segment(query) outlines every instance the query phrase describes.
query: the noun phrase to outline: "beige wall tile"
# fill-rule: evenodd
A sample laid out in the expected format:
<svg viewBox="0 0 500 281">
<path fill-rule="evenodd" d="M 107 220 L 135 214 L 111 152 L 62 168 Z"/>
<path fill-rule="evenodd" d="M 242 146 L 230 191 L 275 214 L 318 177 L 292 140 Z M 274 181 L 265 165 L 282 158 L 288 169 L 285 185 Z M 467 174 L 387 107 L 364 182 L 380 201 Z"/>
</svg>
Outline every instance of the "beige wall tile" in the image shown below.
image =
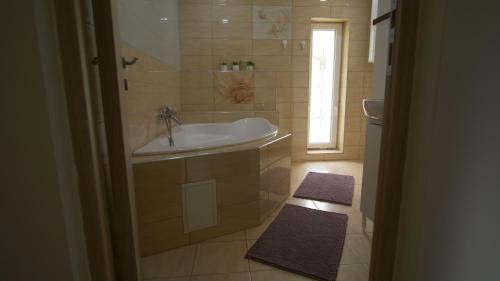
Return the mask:
<svg viewBox="0 0 500 281">
<path fill-rule="evenodd" d="M 183 71 L 211 71 L 212 69 L 212 56 L 198 56 L 186 55 L 181 57 L 181 67 Z"/>
<path fill-rule="evenodd" d="M 293 102 L 297 102 L 301 103 L 306 102 L 309 100 L 309 89 L 307 88 L 293 88 Z"/>
<path fill-rule="evenodd" d="M 188 38 L 181 40 L 181 54 L 184 55 L 211 55 L 212 53 L 212 41 L 209 39 L 186 39 Z"/>
<path fill-rule="evenodd" d="M 293 0 L 293 5 L 296 6 L 320 6 L 329 7 L 331 4 L 332 0 Z"/>
<path fill-rule="evenodd" d="M 292 117 L 292 103 L 280 103 L 282 104 L 277 104 L 277 109 L 279 113 L 280 119 L 283 118 L 288 118 Z M 281 125 L 281 120 L 280 123 Z"/>
<path fill-rule="evenodd" d="M 213 4 L 216 5 L 230 6 L 233 5 L 250 5 L 252 4 L 252 0 L 212 0 Z"/>
<path fill-rule="evenodd" d="M 213 84 L 213 75 L 210 71 L 198 72 L 194 72 L 184 71 L 182 72 L 181 81 L 181 85 L 183 89 L 188 88 L 212 88 Z"/>
<path fill-rule="evenodd" d="M 292 27 L 292 31 L 293 39 L 297 40 L 302 39 L 309 40 L 311 35 L 311 26 L 308 20 L 308 23 L 293 23 Z"/>
<path fill-rule="evenodd" d="M 295 118 L 293 119 L 293 123 L 292 132 L 295 133 L 307 133 L 308 121 L 308 119 L 306 118 Z"/>
<path fill-rule="evenodd" d="M 187 245 L 189 244 L 189 235 L 184 233 L 182 217 L 179 217 L 158 222 L 141 225 L 139 227 L 139 239 L 142 256 L 149 256 L 154 254 L 158 254 L 171 249 Z M 171 268 L 172 271 L 187 271 L 187 269 L 179 268 Z M 163 271 L 167 269 L 160 267 L 159 269 Z M 146 269 L 144 274 L 148 275 Z"/>
<path fill-rule="evenodd" d="M 253 0 L 253 5 L 263 5 L 280 6 L 291 6 L 293 1 L 294 0 Z"/>
<path fill-rule="evenodd" d="M 227 20 L 231 23 L 232 22 L 252 22 L 252 6 L 222 6 L 218 5 L 213 7 L 213 20 L 221 23 L 223 19 Z"/>
<path fill-rule="evenodd" d="M 308 116 L 308 103 L 294 103 L 293 110 L 293 116 L 296 117 L 302 117 L 307 118 Z"/>
<path fill-rule="evenodd" d="M 286 88 L 288 87 L 292 87 L 292 72 L 277 72 L 276 75 L 276 87 Z"/>
<path fill-rule="evenodd" d="M 255 88 L 255 103 L 260 103 L 275 104 L 276 102 L 276 88 Z"/>
<path fill-rule="evenodd" d="M 276 92 L 277 103 L 289 103 L 293 102 L 292 88 L 278 88 L 277 87 Z"/>
<path fill-rule="evenodd" d="M 294 88 L 308 88 L 309 86 L 309 72 L 303 71 L 299 71 L 301 72 L 294 72 L 293 75 L 293 82 L 292 84 Z"/>
<path fill-rule="evenodd" d="M 256 55 L 290 55 L 293 49 L 289 47 L 291 46 L 287 46 L 287 48 L 283 48 L 282 44 L 282 40 L 272 39 L 254 39 L 253 42 L 253 54 Z"/>
<path fill-rule="evenodd" d="M 290 71 L 291 69 L 291 56 L 254 56 L 254 60 L 256 64 L 256 68 L 260 71 Z"/>
<path fill-rule="evenodd" d="M 214 39 L 212 43 L 213 51 L 213 55 L 252 55 L 252 40 L 242 39 Z"/>
<path fill-rule="evenodd" d="M 212 36 L 212 28 L 210 24 L 211 23 L 205 22 L 204 22 L 181 21 L 179 25 L 180 25 L 180 37 L 184 39 L 185 38 L 199 38 L 197 39 L 206 38 L 211 38 Z"/>
<path fill-rule="evenodd" d="M 183 105 L 191 104 L 195 105 L 198 104 L 205 104 L 209 105 L 214 104 L 214 94 L 213 89 L 212 87 L 192 88 L 184 87 L 181 91 L 182 98 L 181 101 Z"/>
<path fill-rule="evenodd" d="M 308 71 L 310 62 L 309 61 L 309 57 L 307 56 L 294 56 L 292 57 L 293 65 L 293 71 Z"/>
<path fill-rule="evenodd" d="M 203 21 L 207 22 L 212 20 L 212 6 L 210 5 L 196 5 L 186 4 L 183 4 L 179 5 L 179 21 L 189 21 L 198 22 Z"/>
<path fill-rule="evenodd" d="M 266 72 L 258 71 L 259 72 L 255 72 L 255 87 L 276 87 L 276 74 L 275 72 L 267 71 Z"/>
<path fill-rule="evenodd" d="M 325 6 L 323 7 L 320 6 L 316 7 L 294 7 L 292 21 L 295 23 L 310 23 L 312 17 L 329 17 L 330 15 L 330 8 L 329 6 Z"/>
<path fill-rule="evenodd" d="M 251 23 L 243 22 L 229 22 L 227 23 L 217 22 L 212 23 L 213 34 L 213 38 L 230 39 L 251 39 L 252 35 L 252 27 Z"/>
<path fill-rule="evenodd" d="M 364 74 L 363 72 L 348 72 L 347 80 L 347 84 L 348 88 L 363 88 L 363 84 Z"/>
<path fill-rule="evenodd" d="M 183 104 L 182 107 L 182 111 L 193 112 L 202 112 L 211 111 L 215 110 L 215 105 L 203 104 Z"/>
</svg>

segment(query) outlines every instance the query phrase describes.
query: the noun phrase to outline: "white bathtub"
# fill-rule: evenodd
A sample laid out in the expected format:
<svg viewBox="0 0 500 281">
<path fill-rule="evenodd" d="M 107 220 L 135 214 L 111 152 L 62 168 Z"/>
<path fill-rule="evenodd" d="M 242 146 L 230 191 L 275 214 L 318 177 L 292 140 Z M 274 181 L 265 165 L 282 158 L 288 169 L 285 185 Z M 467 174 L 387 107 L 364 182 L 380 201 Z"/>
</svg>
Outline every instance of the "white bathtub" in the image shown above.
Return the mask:
<svg viewBox="0 0 500 281">
<path fill-rule="evenodd" d="M 176 127 L 173 130 L 174 147 L 170 147 L 166 132 L 154 140 L 134 152 L 133 156 L 140 156 L 164 154 L 175 153 L 215 148 L 240 144 L 270 137 L 276 136 L 278 128 L 265 119 L 261 118 L 246 118 L 230 123 L 215 123 L 189 124 Z"/>
</svg>

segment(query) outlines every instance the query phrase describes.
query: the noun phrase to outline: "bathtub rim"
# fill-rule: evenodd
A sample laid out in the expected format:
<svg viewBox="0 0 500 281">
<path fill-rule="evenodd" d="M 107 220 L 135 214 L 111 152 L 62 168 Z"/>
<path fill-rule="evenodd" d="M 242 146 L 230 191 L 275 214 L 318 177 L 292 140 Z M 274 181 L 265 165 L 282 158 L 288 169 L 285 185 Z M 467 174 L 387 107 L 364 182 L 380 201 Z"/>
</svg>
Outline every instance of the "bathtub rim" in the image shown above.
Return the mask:
<svg viewBox="0 0 500 281">
<path fill-rule="evenodd" d="M 277 136 L 279 132 L 279 128 L 274 124 L 270 122 L 264 118 L 256 117 L 250 117 L 237 120 L 233 122 L 209 123 L 201 123 L 185 124 L 185 126 L 208 125 L 222 124 L 231 125 L 243 120 L 251 120 L 253 119 L 261 121 L 265 121 L 274 131 L 265 134 L 258 137 L 246 140 L 239 141 L 232 143 L 221 144 L 213 146 L 208 147 L 200 146 L 196 146 L 177 151 L 159 151 L 143 152 L 139 152 L 144 146 L 136 150 L 132 151 L 132 157 L 143 157 L 161 155 L 170 155 L 191 152 L 221 148 L 235 146 L 258 141 L 263 140 Z M 145 146 L 157 139 L 165 136 L 165 132 L 156 137 L 156 138 L 147 144 Z M 179 127 L 172 128 L 174 131 L 179 130 Z"/>
<path fill-rule="evenodd" d="M 269 145 L 273 143 L 292 136 L 291 132 L 284 132 L 278 131 L 276 135 L 263 138 L 244 143 L 213 148 L 199 150 L 193 151 L 184 151 L 177 153 L 171 153 L 148 155 L 132 156 L 131 158 L 132 164 L 136 164 L 170 160 L 193 157 L 211 155 L 221 153 L 231 152 L 254 149 L 262 148 Z"/>
</svg>

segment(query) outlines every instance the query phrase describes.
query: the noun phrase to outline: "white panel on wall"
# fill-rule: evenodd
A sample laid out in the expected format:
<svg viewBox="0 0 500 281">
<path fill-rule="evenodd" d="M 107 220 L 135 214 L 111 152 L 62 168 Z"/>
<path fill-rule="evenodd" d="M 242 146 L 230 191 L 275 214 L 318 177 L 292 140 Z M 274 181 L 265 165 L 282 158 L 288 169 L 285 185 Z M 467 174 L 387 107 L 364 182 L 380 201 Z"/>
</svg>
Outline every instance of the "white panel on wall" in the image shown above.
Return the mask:
<svg viewBox="0 0 500 281">
<path fill-rule="evenodd" d="M 183 212 L 184 230 L 185 233 L 217 225 L 217 209 L 216 186 L 216 180 L 207 180 L 209 181 L 204 181 L 186 184 L 182 185 Z"/>
<path fill-rule="evenodd" d="M 120 0 L 118 5 L 119 9 L 119 20 L 120 36 L 122 41 L 154 57 L 175 69 L 180 70 L 180 49 L 179 36 L 178 9 L 177 0 L 154 0 L 148 1 L 126 0 Z"/>
</svg>

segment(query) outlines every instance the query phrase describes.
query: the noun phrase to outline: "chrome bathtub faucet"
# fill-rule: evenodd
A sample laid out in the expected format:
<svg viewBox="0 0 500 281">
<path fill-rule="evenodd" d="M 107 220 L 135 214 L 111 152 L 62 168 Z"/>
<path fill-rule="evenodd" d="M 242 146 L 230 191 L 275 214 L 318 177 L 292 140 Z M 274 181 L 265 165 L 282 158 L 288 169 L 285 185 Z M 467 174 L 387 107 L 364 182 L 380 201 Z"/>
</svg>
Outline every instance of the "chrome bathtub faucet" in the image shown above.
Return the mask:
<svg viewBox="0 0 500 281">
<path fill-rule="evenodd" d="M 177 113 L 172 107 L 168 106 L 166 106 L 160 110 L 160 114 L 159 112 L 158 117 L 159 120 L 163 120 L 165 123 L 167 128 L 169 144 L 171 147 L 175 146 L 175 145 L 172 134 L 172 126 L 171 121 L 173 120 L 178 126 L 182 126 L 182 122 L 178 119 L 177 114 Z"/>
</svg>

